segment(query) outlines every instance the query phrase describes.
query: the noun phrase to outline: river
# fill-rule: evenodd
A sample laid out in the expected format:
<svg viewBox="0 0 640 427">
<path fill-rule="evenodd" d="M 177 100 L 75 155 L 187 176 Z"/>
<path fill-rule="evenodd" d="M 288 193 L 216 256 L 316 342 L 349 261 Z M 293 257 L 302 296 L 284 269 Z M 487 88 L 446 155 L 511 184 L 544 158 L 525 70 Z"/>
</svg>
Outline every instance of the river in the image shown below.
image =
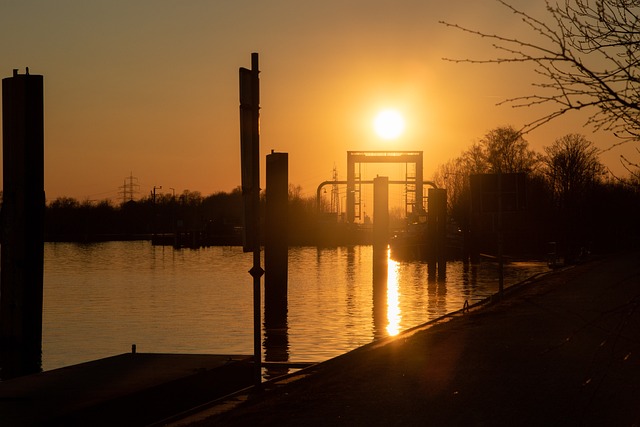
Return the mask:
<svg viewBox="0 0 640 427">
<path fill-rule="evenodd" d="M 142 352 L 229 354 L 253 354 L 252 278 L 248 272 L 252 265 L 252 255 L 237 247 L 209 247 L 195 250 L 153 246 L 147 241 L 85 244 L 63 243 L 45 243 L 43 334 L 43 371 L 130 351 L 133 343 Z M 446 274 L 437 274 L 424 262 L 397 262 L 387 258 L 386 304 L 374 303 L 371 245 L 333 248 L 298 247 L 289 249 L 289 281 L 287 326 L 279 331 L 281 348 L 276 353 L 293 362 L 316 362 L 326 360 L 382 337 L 394 334 L 462 308 L 466 300 L 471 304 L 496 292 L 498 287 L 496 263 L 486 262 L 471 264 L 458 261 L 446 263 Z M 514 262 L 505 265 L 505 287 L 547 270 L 546 264 L 539 262 Z"/>
</svg>

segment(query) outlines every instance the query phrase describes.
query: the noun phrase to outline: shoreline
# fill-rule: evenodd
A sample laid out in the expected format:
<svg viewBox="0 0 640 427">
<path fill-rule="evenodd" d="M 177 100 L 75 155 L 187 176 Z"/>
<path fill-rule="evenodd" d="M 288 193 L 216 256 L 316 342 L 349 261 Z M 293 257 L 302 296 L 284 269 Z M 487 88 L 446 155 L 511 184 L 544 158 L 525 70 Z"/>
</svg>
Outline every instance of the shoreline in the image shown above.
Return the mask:
<svg viewBox="0 0 640 427">
<path fill-rule="evenodd" d="M 630 425 L 639 420 L 640 382 L 640 345 L 637 341 L 640 329 L 624 328 L 624 345 L 614 345 L 616 370 L 602 354 L 608 342 L 607 327 L 592 328 L 593 323 L 609 325 L 613 320 L 605 314 L 621 305 L 633 307 L 640 302 L 640 291 L 635 284 L 640 283 L 639 252 L 630 252 L 598 258 L 583 264 L 549 272 L 506 289 L 504 297 L 473 306 L 403 332 L 399 336 L 374 342 L 337 357 L 265 384 L 262 392 L 249 389 L 162 425 L 327 425 L 381 424 L 402 425 L 500 425 L 599 424 L 603 422 Z M 633 310 L 625 319 L 625 325 L 640 325 L 640 314 Z M 598 378 L 589 377 L 578 370 L 591 362 Z"/>
</svg>

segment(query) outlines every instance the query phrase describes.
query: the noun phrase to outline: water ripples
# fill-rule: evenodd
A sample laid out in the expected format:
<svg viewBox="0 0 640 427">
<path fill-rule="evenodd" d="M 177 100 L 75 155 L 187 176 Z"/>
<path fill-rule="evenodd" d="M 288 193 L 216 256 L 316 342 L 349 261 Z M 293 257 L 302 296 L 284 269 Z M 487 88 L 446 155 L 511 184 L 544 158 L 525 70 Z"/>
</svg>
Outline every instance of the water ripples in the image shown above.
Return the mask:
<svg viewBox="0 0 640 427">
<path fill-rule="evenodd" d="M 252 254 L 242 252 L 241 248 L 215 247 L 196 250 L 174 250 L 168 247 L 154 247 L 148 242 L 108 242 L 96 244 L 49 243 L 45 245 L 45 271 L 43 327 L 43 366 L 46 370 L 129 351 L 134 342 L 140 352 L 253 354 L 252 279 L 248 272 L 252 265 Z M 465 264 L 458 262 L 447 262 L 446 274 L 440 274 L 426 263 L 389 261 L 383 297 L 374 297 L 372 249 L 369 245 L 320 249 L 313 247 L 291 248 L 289 254 L 288 315 L 286 327 L 267 332 L 281 348 L 263 349 L 291 361 L 319 361 L 331 358 L 383 336 L 407 329 L 461 308 L 466 300 L 471 303 L 497 292 L 497 275 L 495 263 Z M 507 264 L 505 271 L 505 284 L 510 285 L 547 269 L 543 263 Z"/>
</svg>

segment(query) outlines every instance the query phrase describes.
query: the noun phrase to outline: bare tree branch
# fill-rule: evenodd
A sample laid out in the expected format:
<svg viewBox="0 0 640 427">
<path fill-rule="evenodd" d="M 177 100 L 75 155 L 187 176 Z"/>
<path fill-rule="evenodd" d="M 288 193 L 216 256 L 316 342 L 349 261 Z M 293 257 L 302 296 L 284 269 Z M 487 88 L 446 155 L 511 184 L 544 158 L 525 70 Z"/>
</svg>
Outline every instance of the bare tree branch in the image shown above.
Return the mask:
<svg viewBox="0 0 640 427">
<path fill-rule="evenodd" d="M 542 82 L 532 82 L 533 94 L 507 99 L 498 104 L 507 104 L 517 108 L 550 105 L 554 107 L 551 112 L 530 122 L 523 127 L 522 132 L 528 132 L 571 111 L 590 109 L 595 110 L 585 123 L 597 129 L 611 131 L 624 142 L 640 140 L 640 6 L 640 0 L 566 0 L 552 4 L 547 0 L 548 22 L 537 19 L 517 9 L 503 0 L 496 0 L 521 20 L 532 36 L 527 39 L 488 33 L 445 22 L 440 22 L 448 27 L 491 41 L 492 45 L 498 53 L 498 57 L 487 59 L 444 59 L 452 62 L 481 64 L 524 63 L 532 64 L 536 73 L 542 78 Z"/>
</svg>

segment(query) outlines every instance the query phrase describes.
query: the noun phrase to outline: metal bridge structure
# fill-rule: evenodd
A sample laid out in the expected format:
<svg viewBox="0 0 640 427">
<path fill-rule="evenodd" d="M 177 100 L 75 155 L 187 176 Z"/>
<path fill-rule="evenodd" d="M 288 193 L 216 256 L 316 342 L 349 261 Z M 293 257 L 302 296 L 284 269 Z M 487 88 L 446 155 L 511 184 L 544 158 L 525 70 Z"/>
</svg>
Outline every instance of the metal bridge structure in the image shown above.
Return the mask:
<svg viewBox="0 0 640 427">
<path fill-rule="evenodd" d="M 356 219 L 361 219 L 362 214 L 361 205 L 361 196 L 362 186 L 373 184 L 373 180 L 362 180 L 362 163 L 388 163 L 405 164 L 405 180 L 390 180 L 389 184 L 405 185 L 405 211 L 408 215 L 415 214 L 419 215 L 424 213 L 424 184 L 437 188 L 433 181 L 423 181 L 423 151 L 347 151 L 347 181 L 337 181 L 334 173 L 334 180 L 321 182 L 317 189 L 317 202 L 318 210 L 321 210 L 321 192 L 324 186 L 331 185 L 346 184 L 347 189 L 346 200 L 346 221 L 353 224 Z"/>
</svg>

